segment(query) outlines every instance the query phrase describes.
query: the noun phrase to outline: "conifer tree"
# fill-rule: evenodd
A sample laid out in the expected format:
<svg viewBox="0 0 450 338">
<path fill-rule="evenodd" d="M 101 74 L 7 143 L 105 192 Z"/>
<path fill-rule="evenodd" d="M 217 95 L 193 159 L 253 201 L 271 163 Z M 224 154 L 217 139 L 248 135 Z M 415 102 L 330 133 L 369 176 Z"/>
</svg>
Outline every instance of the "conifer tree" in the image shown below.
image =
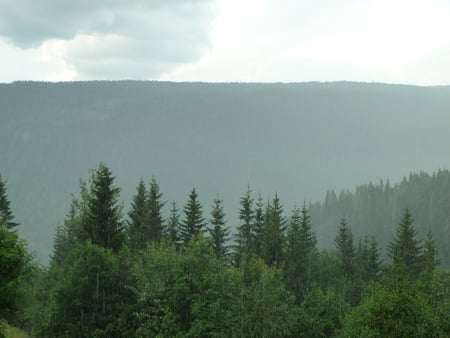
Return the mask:
<svg viewBox="0 0 450 338">
<path fill-rule="evenodd" d="M 148 198 L 148 216 L 149 232 L 150 241 L 154 242 L 158 242 L 161 238 L 163 234 L 164 230 L 163 218 L 161 214 L 161 210 L 166 203 L 161 201 L 162 194 L 158 185 L 155 178 L 153 176 L 149 187 Z"/>
<path fill-rule="evenodd" d="M 174 200 L 171 204 L 170 216 L 167 222 L 166 236 L 168 237 L 170 241 L 176 245 L 178 245 L 180 240 L 179 225 L 180 227 L 180 218 L 179 211 L 176 205 L 176 203 Z"/>
<path fill-rule="evenodd" d="M 225 227 L 225 214 L 223 208 L 223 202 L 218 196 L 214 199 L 212 207 L 210 223 L 213 227 L 208 228 L 213 241 L 213 248 L 215 253 L 217 257 L 223 257 L 227 255 L 228 249 L 225 243 L 228 241 L 229 231 L 228 227 Z"/>
<path fill-rule="evenodd" d="M 286 224 L 286 220 L 283 215 L 283 208 L 276 193 L 272 203 L 267 206 L 266 215 L 264 250 L 264 257 L 265 261 L 269 266 L 282 264 L 283 260 Z"/>
<path fill-rule="evenodd" d="M 354 272 L 354 266 L 355 250 L 353 242 L 353 234 L 351 230 L 348 225 L 346 220 L 344 216 L 341 220 L 340 225 L 338 229 L 338 233 L 335 239 L 335 243 L 340 264 L 340 269 L 344 277 L 348 279 L 352 279 Z"/>
<path fill-rule="evenodd" d="M 6 185 L 6 184 L 2 179 L 0 174 L 0 219 L 2 219 L 4 223 L 9 230 L 11 230 L 18 226 L 18 223 L 14 222 L 13 219 L 14 217 L 10 208 L 10 202 L 7 196 Z"/>
<path fill-rule="evenodd" d="M 128 214 L 128 233 L 130 249 L 139 250 L 143 249 L 150 238 L 150 232 L 148 222 L 149 216 L 148 216 L 147 193 L 144 182 L 141 178 L 136 189 L 136 193 L 133 197 L 131 208 Z"/>
<path fill-rule="evenodd" d="M 254 223 L 253 231 L 254 251 L 257 256 L 263 258 L 264 233 L 265 221 L 264 206 L 264 202 L 261 194 L 259 194 L 256 203 Z"/>
<path fill-rule="evenodd" d="M 395 238 L 388 244 L 388 256 L 392 259 L 393 267 L 395 272 L 405 273 L 410 279 L 417 279 L 421 271 L 422 264 L 421 263 L 421 249 L 420 241 L 416 239 L 417 233 L 415 229 L 412 225 L 413 221 L 414 221 L 409 210 L 410 209 L 405 209 L 402 219 L 397 228 Z"/>
<path fill-rule="evenodd" d="M 438 258 L 438 254 L 435 240 L 434 239 L 431 230 L 429 230 L 426 236 L 423 248 L 423 254 L 422 258 L 423 268 L 423 277 L 427 280 L 431 280 L 434 270 L 438 267 L 440 263 L 440 259 Z"/>
<path fill-rule="evenodd" d="M 236 256 L 235 260 L 239 263 L 240 259 L 245 256 L 249 259 L 253 251 L 253 238 L 252 229 L 254 220 L 253 199 L 251 196 L 251 190 L 248 186 L 246 191 L 240 200 L 239 218 L 241 223 L 237 228 L 237 233 L 235 238 L 236 246 L 235 252 Z"/>
<path fill-rule="evenodd" d="M 373 280 L 377 278 L 381 268 L 381 264 L 379 256 L 379 251 L 378 244 L 374 237 L 370 238 L 366 235 L 361 239 L 359 239 L 358 245 L 355 252 L 355 268 L 359 281 L 366 282 Z"/>
<path fill-rule="evenodd" d="M 86 212 L 82 219 L 82 232 L 83 240 L 89 239 L 94 244 L 117 251 L 119 250 L 123 243 L 124 238 L 122 216 L 122 209 L 118 202 L 120 189 L 114 186 L 114 178 L 111 172 L 105 164 L 101 163 L 93 173 L 91 178 L 89 191 L 86 203 Z"/>
<path fill-rule="evenodd" d="M 203 217 L 202 206 L 198 200 L 198 196 L 195 188 L 193 188 L 189 196 L 189 199 L 183 210 L 185 216 L 180 225 L 180 233 L 183 244 L 187 246 L 193 235 L 197 235 L 205 231 L 206 223 Z"/>
</svg>

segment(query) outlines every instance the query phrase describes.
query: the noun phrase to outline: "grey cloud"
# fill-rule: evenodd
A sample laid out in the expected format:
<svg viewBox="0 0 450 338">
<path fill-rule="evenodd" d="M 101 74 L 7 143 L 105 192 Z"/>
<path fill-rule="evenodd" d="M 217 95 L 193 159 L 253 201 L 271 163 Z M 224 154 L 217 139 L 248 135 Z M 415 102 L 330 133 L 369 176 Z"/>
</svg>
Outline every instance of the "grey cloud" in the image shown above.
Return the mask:
<svg viewBox="0 0 450 338">
<path fill-rule="evenodd" d="M 168 70 L 174 65 L 197 60 L 209 45 L 209 27 L 215 14 L 215 0 L 152 0 L 148 1 L 136 0 L 123 1 L 115 0 L 80 1 L 54 0 L 29 1 L 25 0 L 0 1 L 0 35 L 9 39 L 12 43 L 21 48 L 36 47 L 47 41 L 55 39 L 65 40 L 66 53 L 63 57 L 67 63 L 74 66 L 80 78 L 135 78 L 154 77 Z M 82 37 L 90 36 L 98 40 L 97 43 L 91 44 Z"/>
</svg>

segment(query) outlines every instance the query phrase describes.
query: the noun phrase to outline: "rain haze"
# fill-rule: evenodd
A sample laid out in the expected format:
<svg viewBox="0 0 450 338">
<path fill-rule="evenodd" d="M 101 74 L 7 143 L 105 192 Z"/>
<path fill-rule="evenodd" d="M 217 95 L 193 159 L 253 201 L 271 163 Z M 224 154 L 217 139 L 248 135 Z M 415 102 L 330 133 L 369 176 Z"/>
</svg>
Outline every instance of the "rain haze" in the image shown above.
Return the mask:
<svg viewBox="0 0 450 338">
<path fill-rule="evenodd" d="M 448 1 L 360 0 L 328 1 L 221 0 L 115 1 L 53 1 L 1 0 L 0 5 L 0 60 L 3 66 L 0 81 L 30 80 L 51 81 L 135 79 L 146 80 L 229 82 L 265 82 L 354 81 L 433 85 L 450 84 L 450 68 L 445 65 L 450 58 L 450 5 Z"/>
</svg>

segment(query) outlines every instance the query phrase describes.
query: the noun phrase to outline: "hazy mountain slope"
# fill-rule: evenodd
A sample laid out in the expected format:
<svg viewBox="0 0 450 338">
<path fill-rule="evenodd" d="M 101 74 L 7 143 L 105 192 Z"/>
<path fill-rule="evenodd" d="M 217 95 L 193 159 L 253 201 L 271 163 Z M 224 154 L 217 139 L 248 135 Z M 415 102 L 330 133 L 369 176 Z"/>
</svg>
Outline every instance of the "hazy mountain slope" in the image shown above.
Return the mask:
<svg viewBox="0 0 450 338">
<path fill-rule="evenodd" d="M 167 200 L 176 200 L 180 206 L 186 201 L 190 189 L 195 185 L 207 211 L 216 192 L 224 199 L 229 221 L 233 225 L 239 198 L 249 183 L 254 190 L 268 196 L 277 190 L 288 211 L 297 201 L 322 199 L 328 189 L 353 188 L 357 184 L 387 178 L 398 180 L 408 172 L 449 167 L 450 121 L 450 87 L 430 88 L 392 85 L 348 83 L 266 84 L 224 84 L 137 82 L 44 83 L 17 83 L 0 85 L 0 172 L 7 181 L 8 192 L 18 221 L 22 223 L 22 230 L 42 259 L 49 255 L 55 226 L 62 221 L 70 203 L 71 193 L 78 193 L 79 177 L 88 178 L 88 170 L 102 161 L 106 162 L 117 177 L 117 184 L 123 188 L 122 196 L 126 209 L 140 177 L 148 181 L 155 175 Z"/>
</svg>

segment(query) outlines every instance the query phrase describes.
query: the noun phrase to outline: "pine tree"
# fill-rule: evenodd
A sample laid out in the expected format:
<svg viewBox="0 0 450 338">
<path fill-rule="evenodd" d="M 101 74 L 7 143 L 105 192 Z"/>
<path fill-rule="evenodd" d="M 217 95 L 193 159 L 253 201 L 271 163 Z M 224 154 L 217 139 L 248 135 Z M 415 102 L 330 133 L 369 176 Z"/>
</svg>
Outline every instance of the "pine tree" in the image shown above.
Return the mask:
<svg viewBox="0 0 450 338">
<path fill-rule="evenodd" d="M 434 270 L 438 267 L 440 263 L 440 259 L 437 257 L 438 255 L 436 244 L 432 234 L 431 230 L 429 230 L 426 236 L 423 248 L 422 262 L 423 264 L 423 277 L 427 280 L 431 280 Z"/>
<path fill-rule="evenodd" d="M 168 237 L 171 242 L 178 246 L 180 239 L 180 229 L 179 231 L 180 223 L 180 218 L 179 211 L 176 205 L 176 203 L 174 200 L 171 204 L 170 216 L 167 222 L 166 237 Z"/>
<path fill-rule="evenodd" d="M 73 199 L 70 208 L 63 225 L 57 226 L 56 231 L 54 238 L 52 260 L 57 266 L 61 266 L 68 255 L 71 251 L 76 245 L 79 241 L 80 229 L 81 224 L 79 204 L 80 206 L 79 200 Z"/>
<path fill-rule="evenodd" d="M 197 235 L 205 231 L 206 223 L 203 217 L 202 206 L 198 200 L 198 196 L 194 187 L 189 195 L 189 199 L 183 210 L 185 217 L 182 221 L 180 227 L 180 233 L 184 246 L 187 246 L 193 235 Z"/>
<path fill-rule="evenodd" d="M 155 242 L 159 242 L 163 234 L 164 230 L 163 218 L 161 214 L 161 210 L 166 203 L 161 201 L 162 194 L 158 185 L 155 178 L 152 177 L 149 190 L 148 197 L 148 213 L 149 221 L 148 219 L 150 241 Z"/>
<path fill-rule="evenodd" d="M 143 180 L 141 179 L 138 184 L 136 193 L 133 197 L 131 208 L 128 214 L 129 218 L 127 222 L 128 226 L 129 247 L 135 250 L 139 250 L 144 249 L 146 244 L 150 239 L 150 232 L 148 222 L 149 217 L 148 214 L 147 193 L 145 185 Z"/>
<path fill-rule="evenodd" d="M 296 207 L 293 211 L 288 227 L 287 235 L 286 256 L 286 264 L 285 264 L 287 283 L 296 296 L 299 302 L 303 293 L 308 290 L 310 282 L 310 269 L 313 250 L 316 248 L 316 238 L 311 226 L 309 212 L 304 202 L 304 204 L 301 210 Z"/>
<path fill-rule="evenodd" d="M 421 271 L 422 264 L 421 263 L 421 249 L 420 241 L 416 239 L 417 233 L 415 229 L 412 225 L 413 221 L 412 217 L 408 209 L 405 209 L 402 219 L 397 228 L 395 238 L 388 244 L 388 256 L 392 259 L 394 271 L 396 272 L 405 273 L 410 279 L 417 279 Z"/>
<path fill-rule="evenodd" d="M 341 220 L 340 225 L 338 229 L 338 233 L 335 239 L 335 244 L 336 246 L 340 264 L 340 269 L 344 277 L 348 279 L 353 279 L 354 269 L 355 250 L 353 242 L 353 234 L 351 230 L 348 225 L 346 220 L 344 216 Z"/>
<path fill-rule="evenodd" d="M 366 235 L 361 239 L 360 239 L 356 248 L 355 257 L 355 268 L 359 281 L 363 282 L 367 282 L 372 280 L 376 280 L 381 268 L 381 264 L 379 256 L 379 251 L 378 244 L 374 237 L 370 238 Z"/>
<path fill-rule="evenodd" d="M 235 247 L 236 255 L 235 259 L 238 264 L 241 259 L 245 256 L 249 259 L 253 251 L 253 238 L 252 229 L 254 220 L 253 199 L 251 196 L 251 191 L 249 186 L 246 191 L 240 200 L 239 218 L 241 223 L 237 228 L 237 233 L 235 237 L 235 241 L 236 243 Z"/>
<path fill-rule="evenodd" d="M 223 201 L 217 196 L 214 200 L 212 206 L 210 224 L 211 222 L 212 227 L 208 228 L 213 241 L 213 248 L 215 253 L 217 257 L 223 257 L 227 255 L 228 249 L 226 245 L 229 235 L 229 231 L 228 227 L 225 227 L 225 214 L 223 208 Z"/>
<path fill-rule="evenodd" d="M 6 185 L 6 184 L 2 179 L 0 174 L 0 219 L 2 219 L 4 223 L 9 230 L 11 230 L 18 226 L 18 223 L 14 222 L 13 219 L 14 217 L 10 208 L 10 202 L 7 196 Z"/>
<path fill-rule="evenodd" d="M 265 222 L 264 207 L 264 202 L 261 194 L 259 194 L 256 203 L 254 223 L 253 231 L 254 251 L 257 256 L 263 258 L 264 233 Z"/>
<path fill-rule="evenodd" d="M 82 232 L 83 240 L 89 239 L 94 244 L 117 251 L 119 250 L 123 243 L 124 238 L 122 216 L 122 209 L 118 202 L 120 189 L 114 186 L 114 178 L 111 172 L 104 163 L 100 163 L 99 167 L 93 172 L 91 179 L 89 192 L 87 198 L 86 213 L 82 219 Z"/>
<path fill-rule="evenodd" d="M 285 238 L 286 220 L 283 215 L 283 208 L 276 193 L 272 203 L 268 205 L 266 212 L 265 234 L 264 249 L 264 257 L 265 261 L 269 266 L 282 264 L 283 260 L 283 254 Z"/>
</svg>

